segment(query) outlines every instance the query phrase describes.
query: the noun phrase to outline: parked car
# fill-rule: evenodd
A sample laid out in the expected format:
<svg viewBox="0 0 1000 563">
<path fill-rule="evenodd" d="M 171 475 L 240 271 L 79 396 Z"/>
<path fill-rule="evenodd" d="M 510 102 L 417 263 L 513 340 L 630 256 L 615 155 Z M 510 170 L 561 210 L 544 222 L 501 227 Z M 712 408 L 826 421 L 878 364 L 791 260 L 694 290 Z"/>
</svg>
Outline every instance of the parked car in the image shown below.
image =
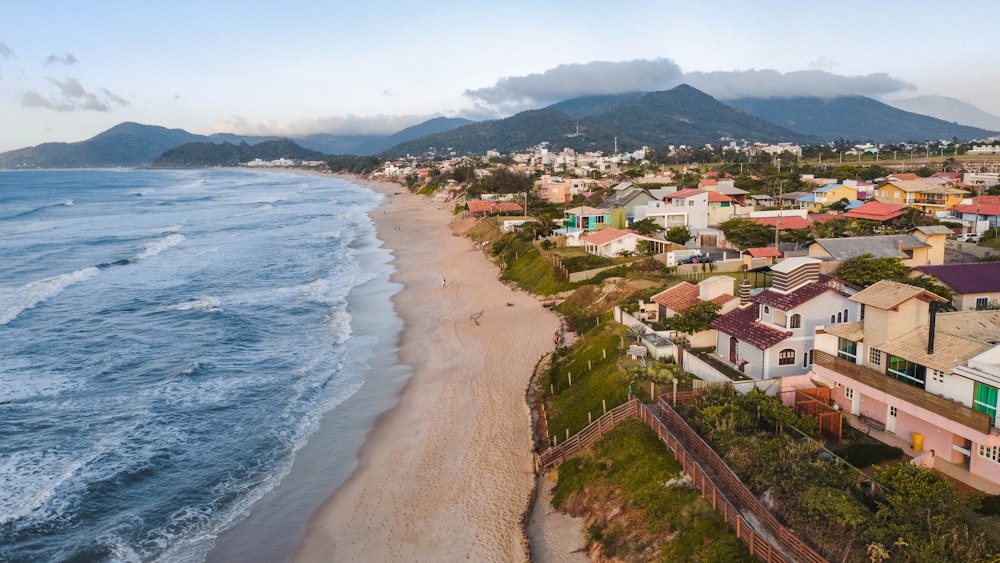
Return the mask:
<svg viewBox="0 0 1000 563">
<path fill-rule="evenodd" d="M 980 235 L 976 233 L 964 233 L 957 236 L 956 240 L 960 242 L 965 242 L 976 243 L 980 242 Z"/>
<path fill-rule="evenodd" d="M 711 256 L 703 254 L 699 254 L 685 257 L 679 260 L 677 264 L 687 264 L 710 263 L 714 261 Z"/>
</svg>

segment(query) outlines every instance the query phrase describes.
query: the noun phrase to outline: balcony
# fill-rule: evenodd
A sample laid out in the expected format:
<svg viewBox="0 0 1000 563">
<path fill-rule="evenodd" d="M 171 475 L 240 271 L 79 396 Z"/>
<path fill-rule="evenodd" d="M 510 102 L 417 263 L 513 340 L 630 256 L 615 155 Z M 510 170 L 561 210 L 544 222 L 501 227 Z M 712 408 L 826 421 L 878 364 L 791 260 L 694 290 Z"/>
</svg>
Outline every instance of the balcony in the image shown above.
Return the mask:
<svg viewBox="0 0 1000 563">
<path fill-rule="evenodd" d="M 992 427 L 989 415 L 957 402 L 931 394 L 923 390 L 898 381 L 879 372 L 848 361 L 816 349 L 813 354 L 813 363 L 868 386 L 879 390 L 983 434 L 989 435 Z"/>
</svg>

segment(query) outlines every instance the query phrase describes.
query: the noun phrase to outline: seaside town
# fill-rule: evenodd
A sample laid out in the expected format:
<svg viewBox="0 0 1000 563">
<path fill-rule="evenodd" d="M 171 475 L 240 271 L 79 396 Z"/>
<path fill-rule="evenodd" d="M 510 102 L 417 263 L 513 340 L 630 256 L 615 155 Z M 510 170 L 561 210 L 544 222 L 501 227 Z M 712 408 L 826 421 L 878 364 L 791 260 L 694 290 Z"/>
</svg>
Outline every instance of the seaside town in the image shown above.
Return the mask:
<svg viewBox="0 0 1000 563">
<path fill-rule="evenodd" d="M 931 147 L 857 145 L 823 152 L 790 144 L 713 148 L 668 147 L 655 164 L 649 147 L 627 154 L 580 153 L 541 146 L 525 153 L 477 157 L 392 160 L 370 175 L 451 208 L 453 230 L 468 237 L 499 265 L 501 280 L 535 295 L 564 319 L 553 339 L 558 351 L 537 367 L 529 399 L 535 412 L 536 466 L 542 480 L 555 479 L 553 507 L 584 519 L 588 556 L 599 561 L 689 560 L 699 553 L 711 560 L 816 561 L 833 560 L 982 561 L 1000 547 L 995 515 L 1000 513 L 1000 434 L 996 418 L 1000 379 L 1000 147 L 986 143 L 960 147 L 943 141 L 932 155 Z M 636 446 L 632 424 L 650 433 L 653 445 Z M 673 503 L 705 507 L 695 516 Z M 647 490 L 650 482 L 667 482 L 656 491 Z"/>
</svg>

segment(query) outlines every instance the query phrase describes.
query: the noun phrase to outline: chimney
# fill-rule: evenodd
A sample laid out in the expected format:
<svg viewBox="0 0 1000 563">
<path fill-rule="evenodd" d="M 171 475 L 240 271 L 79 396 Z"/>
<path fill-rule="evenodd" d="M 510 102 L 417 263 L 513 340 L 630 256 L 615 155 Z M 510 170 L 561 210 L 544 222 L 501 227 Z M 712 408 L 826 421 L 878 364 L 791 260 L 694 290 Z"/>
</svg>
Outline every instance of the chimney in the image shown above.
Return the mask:
<svg viewBox="0 0 1000 563">
<path fill-rule="evenodd" d="M 750 296 L 752 284 L 748 279 L 748 267 L 745 263 L 742 268 L 743 270 L 743 280 L 740 282 L 739 289 L 740 307 L 744 306 L 750 303 Z"/>
<path fill-rule="evenodd" d="M 939 305 L 937 301 L 931 301 L 929 305 L 929 314 L 930 316 L 928 332 L 928 341 L 927 354 L 931 356 L 934 352 L 935 337 L 936 317 Z"/>
<path fill-rule="evenodd" d="M 897 255 L 898 259 L 903 257 L 903 242 L 901 238 L 897 241 Z"/>
</svg>

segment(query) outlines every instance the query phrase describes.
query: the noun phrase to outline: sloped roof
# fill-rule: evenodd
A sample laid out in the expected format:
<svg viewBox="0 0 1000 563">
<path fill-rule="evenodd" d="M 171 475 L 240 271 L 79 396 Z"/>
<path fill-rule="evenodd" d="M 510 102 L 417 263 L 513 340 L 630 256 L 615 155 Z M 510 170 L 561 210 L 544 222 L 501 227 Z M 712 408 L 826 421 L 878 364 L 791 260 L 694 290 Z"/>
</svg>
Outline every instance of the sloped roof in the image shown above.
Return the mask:
<svg viewBox="0 0 1000 563">
<path fill-rule="evenodd" d="M 945 302 L 946 300 L 922 288 L 889 280 L 882 280 L 848 298 L 852 301 L 884 310 L 889 310 L 912 298 L 921 297 Z"/>
<path fill-rule="evenodd" d="M 733 198 L 727 195 L 718 192 L 710 191 L 708 193 L 708 200 L 710 203 L 727 202 L 732 202 Z"/>
<path fill-rule="evenodd" d="M 889 181 L 881 185 L 891 185 L 907 193 L 921 193 L 930 191 L 934 192 L 940 185 L 938 182 L 925 179 L 901 179 Z"/>
<path fill-rule="evenodd" d="M 856 208 L 844 213 L 844 217 L 859 219 L 864 219 L 884 222 L 894 219 L 902 215 L 908 207 L 907 205 L 886 203 L 875 201 L 869 201 Z"/>
<path fill-rule="evenodd" d="M 581 240 L 597 246 L 601 246 L 629 235 L 633 235 L 643 239 L 648 238 L 633 230 L 625 230 L 613 228 L 606 228 L 593 233 L 586 234 L 581 237 Z"/>
<path fill-rule="evenodd" d="M 651 301 L 663 306 L 666 308 L 675 312 L 681 312 L 697 302 L 700 294 L 700 288 L 697 286 L 688 282 L 681 282 L 651 297 Z"/>
<path fill-rule="evenodd" d="M 579 216 L 602 216 L 607 214 L 606 210 L 596 208 L 587 206 L 580 206 L 578 207 L 572 208 L 565 211 L 565 213 L 574 215 Z"/>
<path fill-rule="evenodd" d="M 466 202 L 466 206 L 470 212 L 474 214 L 481 213 L 487 213 L 510 212 L 521 211 L 522 207 L 518 204 L 514 202 L 496 202 L 487 200 L 475 199 L 471 199 Z"/>
<path fill-rule="evenodd" d="M 789 311 L 829 291 L 837 292 L 836 288 L 828 283 L 836 278 L 822 274 L 819 280 L 803 285 L 788 293 L 783 293 L 770 289 L 765 290 L 752 297 L 753 301 L 770 306 L 782 311 Z"/>
<path fill-rule="evenodd" d="M 898 338 L 882 344 L 878 348 L 885 352 L 940 371 L 951 372 L 956 366 L 965 364 L 969 359 L 991 349 L 993 345 L 938 330 L 935 334 L 935 349 L 938 353 L 928 354 L 929 332 L 928 327 L 920 327 Z"/>
<path fill-rule="evenodd" d="M 767 349 L 781 342 L 791 336 L 791 332 L 782 331 L 757 322 L 759 305 L 755 302 L 750 305 L 739 307 L 717 318 L 710 323 L 710 327 L 724 333 L 750 343 L 759 349 Z"/>
<path fill-rule="evenodd" d="M 864 237 L 830 238 L 815 239 L 814 244 L 817 244 L 827 252 L 833 260 L 845 260 L 869 254 L 876 258 L 889 258 L 898 257 L 900 249 L 905 250 L 930 247 L 931 246 L 919 240 L 911 234 L 904 234 L 900 235 L 885 235 Z"/>
<path fill-rule="evenodd" d="M 953 206 L 952 210 L 957 212 L 964 213 L 978 214 L 985 216 L 993 216 L 1000 215 L 1000 196 L 978 196 L 970 199 L 971 203 L 967 204 L 963 203 Z"/>
<path fill-rule="evenodd" d="M 995 262 L 961 263 L 921 266 L 913 269 L 935 278 L 960 294 L 987 293 L 1000 292 L 1000 262 Z"/>
<path fill-rule="evenodd" d="M 917 231 L 928 235 L 939 234 L 950 235 L 954 232 L 949 228 L 943 225 L 924 225 L 922 226 L 918 226 L 912 229 L 910 232 Z"/>
<path fill-rule="evenodd" d="M 793 229 L 804 229 L 811 228 L 812 222 L 808 219 L 796 215 L 781 217 L 763 217 L 751 218 L 748 220 L 771 227 L 777 227 L 780 219 L 780 227 L 782 230 Z"/>
<path fill-rule="evenodd" d="M 688 189 L 681 190 L 667 196 L 669 199 L 682 198 L 687 198 L 706 193 L 712 193 L 700 189 L 690 188 Z"/>
<path fill-rule="evenodd" d="M 761 247 L 757 248 L 750 248 L 745 250 L 754 258 L 771 257 L 780 257 L 782 254 L 779 249 L 772 247 Z"/>
</svg>

